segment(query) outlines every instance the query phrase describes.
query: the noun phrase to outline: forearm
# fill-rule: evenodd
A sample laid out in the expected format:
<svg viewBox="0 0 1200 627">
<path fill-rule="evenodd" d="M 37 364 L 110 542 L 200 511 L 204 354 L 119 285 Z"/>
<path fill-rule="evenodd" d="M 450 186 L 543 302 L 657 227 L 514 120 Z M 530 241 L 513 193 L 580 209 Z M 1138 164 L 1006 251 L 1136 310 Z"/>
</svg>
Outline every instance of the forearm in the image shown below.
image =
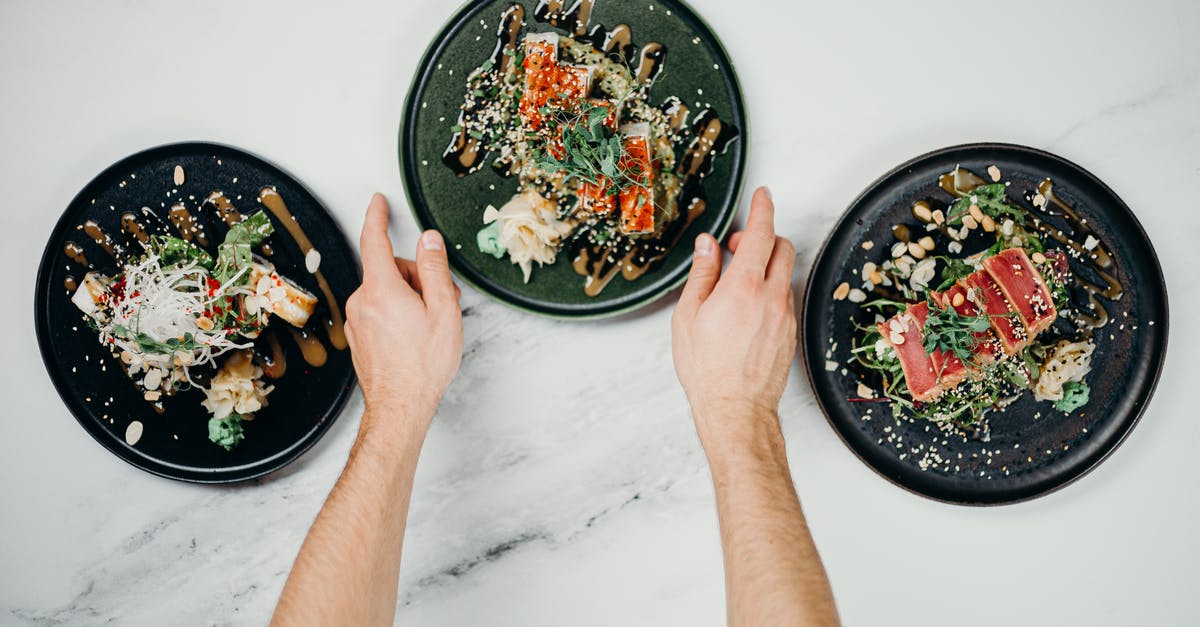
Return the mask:
<svg viewBox="0 0 1200 627">
<path fill-rule="evenodd" d="M 390 625 L 394 617 L 399 567 L 405 526 L 415 471 L 424 434 L 424 430 L 392 431 L 386 432 L 372 425 L 396 421 L 397 416 L 376 416 L 371 413 L 396 410 L 368 410 L 346 466 L 313 524 L 293 567 L 272 621 L 273 625 L 316 624 Z"/>
<path fill-rule="evenodd" d="M 826 574 L 810 534 L 790 477 L 784 441 L 774 412 L 754 412 L 753 417 L 728 415 L 716 416 L 709 424 L 738 421 L 737 435 L 723 434 L 724 441 L 717 442 L 710 436 L 705 441 L 715 489 L 725 565 L 728 621 L 730 625 L 833 625 L 838 623 L 836 609 Z"/>
</svg>

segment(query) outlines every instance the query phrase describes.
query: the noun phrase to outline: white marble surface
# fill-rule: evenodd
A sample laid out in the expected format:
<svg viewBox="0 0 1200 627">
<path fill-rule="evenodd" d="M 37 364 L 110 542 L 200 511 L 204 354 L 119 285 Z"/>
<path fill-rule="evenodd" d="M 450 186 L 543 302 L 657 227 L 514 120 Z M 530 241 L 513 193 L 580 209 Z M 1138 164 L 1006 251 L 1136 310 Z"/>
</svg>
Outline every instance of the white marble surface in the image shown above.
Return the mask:
<svg viewBox="0 0 1200 627">
<path fill-rule="evenodd" d="M 1200 308 L 1193 279 L 1200 169 L 1200 4 L 1193 2 L 732 2 L 694 1 L 721 35 L 741 72 L 754 124 L 749 183 L 774 185 L 781 231 L 799 244 L 801 278 L 826 230 L 856 193 L 888 168 L 925 150 L 972 140 L 1003 140 L 1046 148 L 1085 165 L 1117 190 L 1141 218 L 1163 261 L 1176 318 L 1165 375 L 1145 419 L 1113 458 L 1069 489 L 1023 505 L 989 509 L 954 508 L 912 496 L 875 476 L 840 443 L 819 413 L 800 372 L 795 370 L 781 410 L 795 478 L 847 624 L 1196 624 L 1200 551 L 1194 363 L 1186 357 L 1200 346 L 1186 313 Z M 402 100 L 421 51 L 456 3 L 433 0 L 352 3 L 305 2 L 24 1 L 0 5 L 0 190 L 0 262 L 13 282 L 0 326 L 8 331 L 0 386 L 0 624 L 261 624 L 267 619 L 303 535 L 343 464 L 362 406 L 357 397 L 325 439 L 293 466 L 261 482 L 222 489 L 178 484 L 137 471 L 98 447 L 66 412 L 39 363 L 31 313 L 36 259 L 59 212 L 82 185 L 113 160 L 153 144 L 202 138 L 239 145 L 277 161 L 312 187 L 352 234 L 372 190 L 405 202 L 393 148 Z M 553 322 L 512 312 L 466 290 L 466 359 L 434 425 L 419 468 L 401 581 L 398 625 L 720 625 L 725 615 L 712 489 L 669 359 L 669 304 L 621 320 L 581 324 Z M 404 209 L 396 210 L 395 240 L 410 251 L 417 231 Z M 571 369 L 583 352 L 593 360 L 586 378 Z"/>
</svg>

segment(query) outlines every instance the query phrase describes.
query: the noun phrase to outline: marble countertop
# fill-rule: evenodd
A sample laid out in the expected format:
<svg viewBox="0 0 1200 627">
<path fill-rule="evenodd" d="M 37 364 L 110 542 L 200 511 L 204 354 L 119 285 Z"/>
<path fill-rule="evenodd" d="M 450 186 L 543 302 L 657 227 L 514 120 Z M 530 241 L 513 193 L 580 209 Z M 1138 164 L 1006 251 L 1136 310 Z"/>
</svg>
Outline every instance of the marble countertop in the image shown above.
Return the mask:
<svg viewBox="0 0 1200 627">
<path fill-rule="evenodd" d="M 396 163 L 395 136 L 405 91 L 423 48 L 456 4 L 434 0 L 344 3 L 275 0 L 260 2 L 25 2 L 0 5 L 0 186 L 7 200 L 0 216 L 0 263 L 15 280 L 12 306 L 0 309 L 0 327 L 9 330 L 0 388 L 0 624 L 261 624 L 266 622 L 303 535 L 344 463 L 363 405 L 357 395 L 325 438 L 296 463 L 266 479 L 232 487 L 189 486 L 141 473 L 97 446 L 67 413 L 39 362 L 31 308 L 37 258 L 56 218 L 76 191 L 110 162 L 148 146 L 191 138 L 231 143 L 272 159 L 308 184 L 353 235 L 372 191 L 383 190 L 397 206 L 393 237 L 406 252 L 416 243 Z M 810 3 L 693 1 L 720 34 L 739 68 L 754 126 L 748 185 L 772 184 L 780 228 L 800 249 L 800 282 L 829 226 L 862 188 L 891 167 L 926 150 L 969 141 L 1008 141 L 1047 149 L 1080 163 L 1112 186 L 1134 209 L 1158 249 L 1178 322 L 1200 307 L 1200 291 L 1189 289 L 1200 219 L 1192 193 L 1200 187 L 1200 4 L 1192 2 Z M 671 365 L 668 332 L 671 301 L 617 320 L 584 324 L 550 321 L 514 312 L 467 289 L 465 362 L 432 427 L 418 472 L 400 586 L 397 625 L 721 625 L 724 621 L 721 561 L 709 476 Z M 781 410 L 795 481 L 847 624 L 1196 624 L 1200 611 L 1194 599 L 1200 550 L 1200 474 L 1193 470 L 1200 430 L 1189 389 L 1198 370 L 1186 356 L 1200 347 L 1197 330 L 1177 322 L 1161 385 L 1143 421 L 1113 457 L 1069 489 L 1020 505 L 983 509 L 948 506 L 914 496 L 877 477 L 840 442 L 817 409 L 797 362 Z M 592 356 L 588 379 L 564 367 L 582 352 Z"/>
</svg>

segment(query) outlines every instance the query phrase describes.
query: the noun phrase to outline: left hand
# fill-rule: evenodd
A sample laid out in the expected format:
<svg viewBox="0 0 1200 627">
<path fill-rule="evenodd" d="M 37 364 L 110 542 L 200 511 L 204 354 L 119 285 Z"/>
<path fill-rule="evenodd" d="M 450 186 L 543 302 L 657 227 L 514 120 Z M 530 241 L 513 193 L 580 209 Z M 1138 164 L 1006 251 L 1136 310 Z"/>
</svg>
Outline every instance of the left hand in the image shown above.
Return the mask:
<svg viewBox="0 0 1200 627">
<path fill-rule="evenodd" d="M 461 362 L 463 331 L 458 299 L 461 293 L 452 281 L 443 238 L 436 230 L 422 233 L 416 252 L 416 262 L 395 258 L 388 234 L 388 204 L 382 195 L 375 193 L 368 208 L 360 241 L 363 263 L 363 283 L 346 302 L 346 333 L 367 410 L 364 416 L 363 430 L 402 428 L 405 433 L 417 432 L 423 436 L 444 392 L 456 373 Z"/>
</svg>

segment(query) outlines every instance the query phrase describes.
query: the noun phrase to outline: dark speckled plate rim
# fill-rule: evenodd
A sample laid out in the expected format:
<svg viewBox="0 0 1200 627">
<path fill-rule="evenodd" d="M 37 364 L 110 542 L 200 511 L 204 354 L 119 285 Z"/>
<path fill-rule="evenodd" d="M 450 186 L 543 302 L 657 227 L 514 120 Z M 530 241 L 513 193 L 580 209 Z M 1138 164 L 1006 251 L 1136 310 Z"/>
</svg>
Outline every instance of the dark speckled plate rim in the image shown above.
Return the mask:
<svg viewBox="0 0 1200 627">
<path fill-rule="evenodd" d="M 866 186 L 834 224 L 822 244 L 815 258 L 806 281 L 801 326 L 801 354 L 809 387 L 831 428 L 846 447 L 867 467 L 890 483 L 918 496 L 945 504 L 975 507 L 994 507 L 1025 502 L 1051 494 L 1069 486 L 1088 474 L 1105 461 L 1126 441 L 1148 408 L 1162 374 L 1169 342 L 1169 305 L 1165 279 L 1158 256 L 1146 231 L 1129 206 L 1104 182 L 1085 168 L 1067 159 L 1044 150 L 1017 144 L 998 142 L 979 142 L 955 145 L 934 150 L 913 158 L 893 168 Z M 973 150 L 1022 152 L 1040 158 L 1056 161 L 1073 170 L 1115 200 L 1114 209 L 1124 212 L 1137 230 L 1130 235 L 1145 241 L 1151 258 L 1142 262 L 1151 265 L 1163 299 L 1163 307 L 1161 325 L 1162 343 L 1155 362 L 1143 367 L 1153 367 L 1153 374 L 1142 392 L 1142 401 L 1119 434 L 1108 443 L 1105 450 L 1090 463 L 1043 490 L 1010 498 L 990 500 L 956 500 L 922 492 L 883 472 L 869 461 L 848 440 L 838 422 L 829 414 L 815 379 L 813 367 L 814 355 L 809 352 L 811 334 L 820 332 L 826 311 L 814 312 L 810 304 L 812 297 L 812 283 L 833 243 L 833 237 L 847 220 L 852 220 L 859 205 L 889 179 L 927 160 L 940 157 L 948 153 Z"/>
<path fill-rule="evenodd" d="M 160 154 L 188 150 L 229 152 L 264 169 L 277 171 L 310 196 L 333 223 L 337 224 L 322 201 L 306 186 L 284 169 L 259 155 L 234 146 L 208 141 L 194 140 L 163 144 L 144 149 L 115 161 L 90 179 L 66 206 L 51 231 L 38 268 L 34 298 L 35 330 L 42 361 L 62 402 L 88 434 L 105 449 L 132 466 L 156 476 L 188 483 L 211 485 L 241 483 L 261 478 L 290 464 L 314 446 L 337 420 L 356 385 L 356 374 L 353 368 L 326 413 L 317 420 L 313 428 L 292 447 L 258 462 L 230 468 L 224 468 L 208 473 L 177 469 L 167 464 L 148 463 L 142 458 L 132 455 L 113 441 L 110 433 L 100 427 L 95 416 L 73 405 L 66 391 L 71 385 L 63 373 L 50 366 L 53 359 L 48 337 L 49 272 L 60 251 L 56 245 L 72 226 L 72 209 L 85 201 L 94 183 L 128 167 L 129 163 L 157 159 Z M 337 228 L 340 238 L 350 252 L 354 251 L 342 230 Z M 361 270 L 356 264 L 354 271 L 361 280 Z"/>
<path fill-rule="evenodd" d="M 483 3 L 467 0 L 445 22 L 422 56 L 407 93 L 398 134 L 399 167 L 410 211 L 417 225 L 423 229 L 430 228 L 417 205 L 424 205 L 424 196 L 417 185 L 416 164 L 405 159 L 405 144 L 415 140 L 416 125 L 408 123 L 417 106 L 416 97 L 433 70 L 432 60 L 439 56 L 449 41 L 448 33 L 473 13 L 483 9 Z M 653 304 L 681 286 L 686 281 L 691 264 L 692 255 L 674 271 L 679 275 L 658 289 L 624 304 L 602 307 L 575 306 L 568 309 L 546 310 L 514 301 L 473 279 L 471 273 L 460 267 L 459 257 L 448 250 L 451 267 L 456 277 L 490 299 L 516 310 L 556 320 L 583 321 L 606 319 L 633 312 Z M 668 0 L 687 13 L 705 31 L 697 34 L 710 40 L 722 58 L 722 67 L 728 68 L 729 81 L 732 86 L 731 101 L 742 122 L 738 140 L 742 145 L 740 162 L 736 162 L 732 185 L 734 190 L 730 207 L 726 209 L 726 216 L 711 234 L 720 242 L 724 239 L 736 218 L 741 201 L 749 159 L 750 121 L 736 67 L 723 43 L 705 19 L 683 0 Z M 677 245 L 691 245 L 682 241 Z"/>
</svg>

